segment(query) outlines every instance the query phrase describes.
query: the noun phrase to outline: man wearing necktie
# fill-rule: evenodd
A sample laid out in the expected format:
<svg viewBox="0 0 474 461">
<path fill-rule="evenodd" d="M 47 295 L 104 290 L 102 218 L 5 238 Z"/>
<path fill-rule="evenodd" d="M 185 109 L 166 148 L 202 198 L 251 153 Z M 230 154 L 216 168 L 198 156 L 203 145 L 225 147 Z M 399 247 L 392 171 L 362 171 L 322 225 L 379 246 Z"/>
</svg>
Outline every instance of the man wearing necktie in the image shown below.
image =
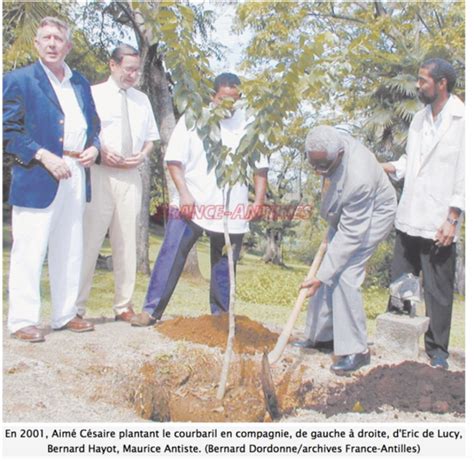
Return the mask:
<svg viewBox="0 0 474 461">
<path fill-rule="evenodd" d="M 44 342 L 44 333 L 38 327 L 41 306 L 40 283 L 43 263 L 47 252 L 51 295 L 52 317 L 51 325 L 54 330 L 64 328 L 77 332 L 92 331 L 94 325 L 78 317 L 75 302 L 78 292 L 82 258 L 84 204 L 90 197 L 89 168 L 98 156 L 100 127 L 89 84 L 83 76 L 69 68 L 64 60 L 72 48 L 71 31 L 68 25 L 58 18 L 46 17 L 41 20 L 35 39 L 35 45 L 40 59 L 35 63 L 5 75 L 3 89 L 3 123 L 4 153 L 14 157 L 9 202 L 12 206 L 12 227 L 13 243 L 9 279 L 9 305 L 8 328 L 17 339 L 30 342 Z"/>
<path fill-rule="evenodd" d="M 320 175 L 325 178 L 319 214 L 329 223 L 327 251 L 315 277 L 304 282 L 301 288 L 308 288 L 308 296 L 312 296 L 309 303 L 305 332 L 307 339 L 293 344 L 300 347 L 329 351 L 333 350 L 337 360 L 331 367 L 331 371 L 339 375 L 349 374 L 370 362 L 370 352 L 368 348 L 365 316 L 361 291 L 366 265 L 379 243 L 386 238 L 392 227 L 396 209 L 396 197 L 394 189 L 373 154 L 357 140 L 329 126 L 318 126 L 309 132 L 305 145 L 309 165 Z"/>
<path fill-rule="evenodd" d="M 434 58 L 422 63 L 418 73 L 417 86 L 419 98 L 426 106 L 414 116 L 409 129 L 406 152 L 398 161 L 383 164 L 384 170 L 396 180 L 405 180 L 395 222 L 397 232 L 391 276 L 393 282 L 405 273 L 423 274 L 424 299 L 430 324 L 425 336 L 425 350 L 433 367 L 448 368 L 448 349 L 452 312 L 455 274 L 456 243 L 461 227 L 461 216 L 464 209 L 464 143 L 465 123 L 463 102 L 452 93 L 456 80 L 456 71 L 446 60 Z"/>
<path fill-rule="evenodd" d="M 111 75 L 107 81 L 92 87 L 92 92 L 101 122 L 101 163 L 91 169 L 92 186 L 94 193 L 92 201 L 86 208 L 84 220 L 84 260 L 77 306 L 79 314 L 83 316 L 86 310 L 86 305 L 90 292 L 97 259 L 108 230 L 112 251 L 115 291 L 113 306 L 116 320 L 129 321 L 133 314 L 132 301 L 136 276 L 136 250 L 137 226 L 142 197 L 142 183 L 138 168 L 153 149 L 153 141 L 160 139 L 151 105 L 147 96 L 133 87 L 138 81 L 141 64 L 138 51 L 129 45 L 121 44 L 112 53 L 110 63 Z"/>
</svg>

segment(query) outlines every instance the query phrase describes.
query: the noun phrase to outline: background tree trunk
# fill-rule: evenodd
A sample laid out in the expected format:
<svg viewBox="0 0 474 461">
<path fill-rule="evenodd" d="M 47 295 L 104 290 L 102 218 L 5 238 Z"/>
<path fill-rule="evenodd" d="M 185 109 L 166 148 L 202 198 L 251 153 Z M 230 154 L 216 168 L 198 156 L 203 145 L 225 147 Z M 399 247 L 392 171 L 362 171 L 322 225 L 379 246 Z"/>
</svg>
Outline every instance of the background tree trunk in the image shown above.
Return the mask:
<svg viewBox="0 0 474 461">
<path fill-rule="evenodd" d="M 149 275 L 150 273 L 149 254 L 149 227 L 151 178 L 150 160 L 147 158 L 139 168 L 142 184 L 142 202 L 138 220 L 137 237 L 137 271 L 144 274 Z"/>
<path fill-rule="evenodd" d="M 262 259 L 266 263 L 270 262 L 277 265 L 283 266 L 282 243 L 282 231 L 278 229 L 267 229 L 266 236 L 266 250 L 264 255 Z"/>
<path fill-rule="evenodd" d="M 160 136 L 160 146 L 158 154 L 165 172 L 166 182 L 163 186 L 164 191 L 163 198 L 169 204 L 169 198 L 175 189 L 173 182 L 164 163 L 164 156 L 172 133 L 176 125 L 175 117 L 169 80 L 163 65 L 162 56 L 157 55 L 157 48 L 155 44 L 147 48 L 144 58 L 144 73 L 146 77 L 144 84 L 152 105 L 158 125 Z M 139 226 L 140 226 L 138 245 L 138 271 L 150 274 L 149 261 L 149 247 L 148 238 L 149 234 L 150 194 L 151 175 L 150 162 L 146 162 L 141 170 L 143 185 L 143 195 Z M 182 275 L 194 278 L 202 278 L 198 262 L 196 246 L 195 245 L 189 254 Z"/>
<path fill-rule="evenodd" d="M 456 261 L 455 284 L 455 290 L 460 294 L 464 296 L 465 294 L 465 248 L 464 237 L 461 235 L 456 245 Z"/>
<path fill-rule="evenodd" d="M 203 279 L 203 277 L 200 271 L 197 253 L 197 242 L 192 248 L 188 255 L 183 271 L 182 275 L 190 279 L 198 280 Z"/>
</svg>

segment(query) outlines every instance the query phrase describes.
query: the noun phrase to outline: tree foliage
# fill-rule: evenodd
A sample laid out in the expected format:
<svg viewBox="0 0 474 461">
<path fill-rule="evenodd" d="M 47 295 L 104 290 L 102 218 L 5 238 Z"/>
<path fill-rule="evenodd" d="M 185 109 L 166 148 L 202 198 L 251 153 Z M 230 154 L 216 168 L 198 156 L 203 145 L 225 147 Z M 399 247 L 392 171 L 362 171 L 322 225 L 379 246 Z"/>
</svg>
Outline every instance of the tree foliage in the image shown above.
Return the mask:
<svg viewBox="0 0 474 461">
<path fill-rule="evenodd" d="M 228 107 L 210 108 L 213 72 L 209 60 L 210 56 L 222 57 L 223 45 L 212 41 L 209 32 L 214 28 L 215 9 L 192 2 L 117 1 L 105 2 L 3 2 L 4 70 L 8 70 L 32 62 L 36 57 L 32 44 L 37 23 L 45 15 L 56 15 L 76 24 L 73 51 L 67 60 L 95 83 L 106 75 L 107 53 L 114 43 L 133 32 L 146 63 L 142 87 L 151 97 L 160 127 L 162 157 L 177 115 L 185 113 L 187 127 L 196 127 L 207 151 L 210 168 L 215 168 L 218 184 L 251 183 L 251 168 L 262 155 L 273 156 L 273 163 L 286 174 L 276 173 L 269 195 L 281 201 L 294 188 L 291 179 L 301 163 L 302 141 L 308 129 L 318 123 L 343 125 L 384 158 L 396 157 L 403 151 L 408 126 L 415 111 L 420 108 L 415 91 L 415 77 L 421 60 L 435 55 L 448 58 L 459 72 L 460 78 L 456 93 L 464 94 L 465 2 L 446 1 L 442 2 L 291 2 L 291 9 L 288 2 L 241 2 L 236 5 L 235 30 L 251 36 L 242 56 L 243 103 L 253 120 L 234 155 L 222 147 L 218 125 Z M 160 199 L 166 200 L 165 193 L 159 192 Z"/>
<path fill-rule="evenodd" d="M 4 48 L 3 56 L 4 72 L 30 64 L 38 58 L 34 46 L 34 40 L 37 28 L 42 18 L 46 16 L 55 16 L 73 25 L 73 48 L 67 59 L 70 66 L 82 73 L 92 82 L 97 82 L 107 74 L 107 47 L 116 37 L 115 33 L 109 34 L 105 41 L 97 42 L 93 39 L 98 35 L 100 28 L 97 22 L 97 4 L 93 3 L 82 7 L 73 2 L 3 2 Z"/>
<path fill-rule="evenodd" d="M 290 9 L 287 2 L 272 2 L 257 3 L 245 2 L 237 7 L 235 30 L 251 35 L 241 66 L 247 77 L 243 88 L 255 113 L 255 120 L 247 139 L 250 155 L 276 153 L 277 157 L 287 149 L 296 148 L 302 152 L 301 143 L 288 128 L 300 114 L 305 114 L 300 135 L 303 139 L 312 126 L 322 123 L 342 126 L 364 142 L 380 157 L 386 159 L 397 158 L 404 150 L 408 128 L 414 113 L 422 107 L 416 96 L 416 77 L 420 63 L 428 57 L 438 56 L 447 58 L 457 69 L 460 77 L 456 91 L 462 98 L 464 91 L 464 2 L 292 2 Z M 308 187 L 304 198 L 317 206 L 319 198 L 314 194 L 314 187 Z M 304 231 L 312 241 L 312 233 L 306 225 L 299 225 L 298 232 Z M 275 224 L 269 224 L 266 230 L 271 231 Z"/>
<path fill-rule="evenodd" d="M 458 92 L 464 93 L 464 2 L 366 2 L 295 2 L 290 9 L 285 2 L 245 3 L 238 7 L 236 29 L 253 33 L 243 63 L 243 68 L 252 74 L 247 89 L 253 105 L 265 121 L 260 124 L 260 129 L 266 130 L 268 142 L 275 143 L 273 133 L 284 127 L 284 119 L 293 115 L 301 105 L 318 114 L 319 121 L 334 124 L 344 124 L 351 127 L 354 134 L 365 138 L 378 152 L 386 152 L 388 156 L 400 154 L 405 144 L 407 127 L 416 111 L 421 107 L 416 99 L 415 84 L 419 64 L 427 57 L 436 56 L 447 57 L 460 72 Z"/>
</svg>

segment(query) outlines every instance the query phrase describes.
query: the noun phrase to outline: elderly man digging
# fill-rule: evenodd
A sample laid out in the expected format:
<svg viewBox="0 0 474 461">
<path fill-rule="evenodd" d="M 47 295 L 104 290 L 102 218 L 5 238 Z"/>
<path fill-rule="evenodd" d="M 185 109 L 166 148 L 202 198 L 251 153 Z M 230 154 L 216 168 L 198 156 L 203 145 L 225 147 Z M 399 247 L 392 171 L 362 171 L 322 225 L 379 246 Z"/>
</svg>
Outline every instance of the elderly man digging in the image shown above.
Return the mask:
<svg viewBox="0 0 474 461">
<path fill-rule="evenodd" d="M 299 347 L 311 348 L 325 351 L 333 350 L 337 359 L 330 370 L 339 375 L 348 374 L 370 363 L 370 353 L 367 346 L 366 322 L 362 299 L 361 288 L 365 275 L 365 266 L 379 243 L 387 237 L 393 224 L 397 205 L 395 192 L 374 155 L 358 141 L 330 126 L 318 126 L 309 132 L 305 145 L 307 160 L 316 173 L 324 177 L 320 211 L 321 215 L 329 224 L 327 251 L 315 278 L 305 280 L 301 287 L 309 289 L 307 296 L 311 296 L 306 323 L 306 340 L 293 344 Z"/>
</svg>

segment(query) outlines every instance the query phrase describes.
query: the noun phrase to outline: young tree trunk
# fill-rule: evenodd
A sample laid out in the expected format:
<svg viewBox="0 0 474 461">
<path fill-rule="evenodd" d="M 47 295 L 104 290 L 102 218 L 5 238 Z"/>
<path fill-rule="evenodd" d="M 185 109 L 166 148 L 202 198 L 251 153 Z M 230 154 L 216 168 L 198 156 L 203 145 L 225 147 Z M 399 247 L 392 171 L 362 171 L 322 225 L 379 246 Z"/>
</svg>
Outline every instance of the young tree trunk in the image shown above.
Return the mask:
<svg viewBox="0 0 474 461">
<path fill-rule="evenodd" d="M 233 251 L 228 228 L 228 214 L 230 198 L 230 188 L 229 188 L 226 195 L 225 208 L 226 212 L 224 218 L 224 233 L 228 262 L 229 280 L 230 284 L 229 297 L 229 309 L 228 313 L 229 319 L 229 328 L 227 345 L 224 357 L 224 361 L 217 393 L 217 399 L 222 400 L 224 396 L 232 355 L 233 345 L 235 334 L 235 316 L 234 312 L 235 298 L 235 281 L 234 264 Z"/>
</svg>

